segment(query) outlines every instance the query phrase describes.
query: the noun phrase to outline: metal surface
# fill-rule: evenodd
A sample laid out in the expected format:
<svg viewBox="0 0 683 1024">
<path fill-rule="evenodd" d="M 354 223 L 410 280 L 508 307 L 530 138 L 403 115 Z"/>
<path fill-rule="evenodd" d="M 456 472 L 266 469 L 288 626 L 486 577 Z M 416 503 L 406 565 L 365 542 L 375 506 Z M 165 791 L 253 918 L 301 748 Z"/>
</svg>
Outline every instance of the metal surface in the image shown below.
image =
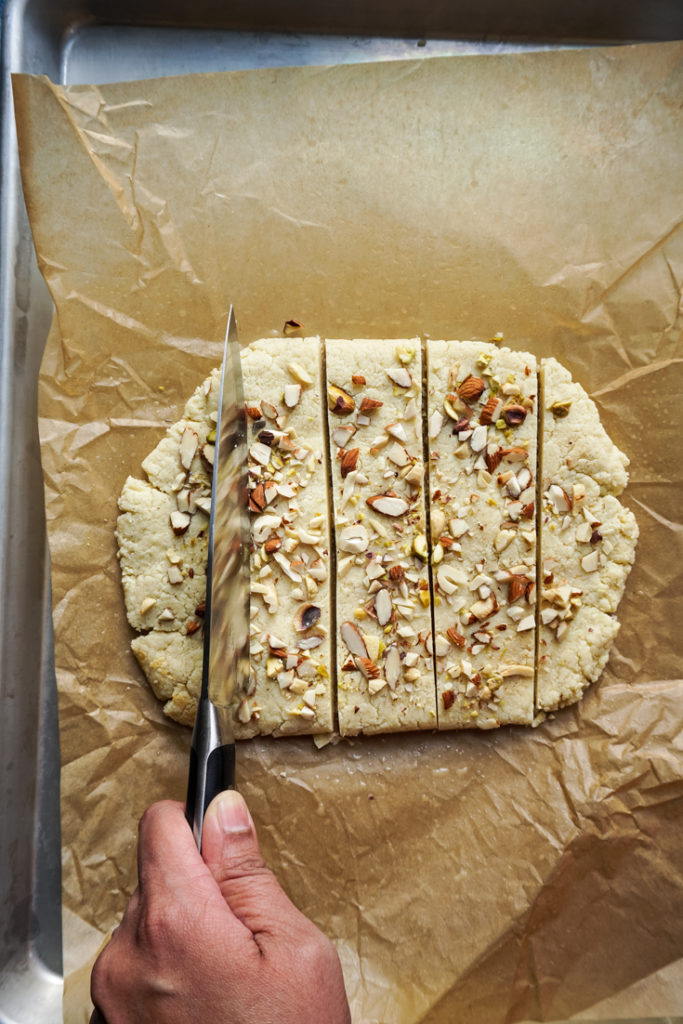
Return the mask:
<svg viewBox="0 0 683 1024">
<path fill-rule="evenodd" d="M 249 672 L 249 615 L 250 595 L 247 439 L 239 346 L 233 311 L 231 307 L 227 328 L 216 435 L 216 460 L 212 482 L 212 505 L 209 534 L 209 565 L 207 569 L 207 600 L 205 618 L 204 657 L 202 691 L 216 707 L 230 708 L 238 689 L 243 689 Z"/>
<path fill-rule="evenodd" d="M 49 296 L 37 269 L 20 189 L 9 77 L 12 72 L 42 73 L 65 84 L 261 66 L 343 62 L 504 50 L 586 42 L 621 42 L 683 38 L 683 5 L 677 0 L 575 0 L 570 4 L 541 3 L 537 0 L 367 0 L 363 3 L 339 4 L 331 0 L 202 0 L 112 0 L 5 0 L 2 40 L 0 190 L 0 804 L 0 1024 L 51 1024 L 61 1020 L 60 853 L 58 802 L 58 743 L 43 500 L 36 421 L 37 374 L 52 312 Z"/>
<path fill-rule="evenodd" d="M 214 796 L 222 790 L 234 787 L 235 748 L 231 706 L 247 686 L 249 678 L 249 610 L 250 600 L 247 435 L 238 338 L 232 306 L 227 325 L 220 386 L 209 528 L 202 678 L 200 698 L 191 747 L 186 813 L 198 846 L 201 851 L 204 813 Z"/>
</svg>

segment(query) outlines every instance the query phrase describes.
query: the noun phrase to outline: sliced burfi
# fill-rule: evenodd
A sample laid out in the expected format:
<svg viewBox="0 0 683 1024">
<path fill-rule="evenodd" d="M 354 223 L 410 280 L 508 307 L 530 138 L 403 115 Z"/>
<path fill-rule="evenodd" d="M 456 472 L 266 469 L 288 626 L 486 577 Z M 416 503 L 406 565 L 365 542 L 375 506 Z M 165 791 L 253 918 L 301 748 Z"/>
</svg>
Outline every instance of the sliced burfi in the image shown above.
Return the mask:
<svg viewBox="0 0 683 1024">
<path fill-rule="evenodd" d="M 437 722 L 431 649 L 431 620 L 426 523 L 422 429 L 422 359 L 419 339 L 330 341 L 325 344 L 331 479 L 336 540 L 336 609 L 338 722 L 341 735 L 435 728 Z"/>
<path fill-rule="evenodd" d="M 538 379 L 535 357 L 488 343 L 431 340 L 427 342 L 428 384 L 427 424 L 429 455 L 436 668 L 439 728 L 491 728 L 506 724 L 531 724 L 534 716 L 536 537 L 537 400 Z"/>
<path fill-rule="evenodd" d="M 600 422 L 597 409 L 584 390 L 557 361 L 548 358 L 542 362 L 543 426 L 542 468 L 542 526 L 541 539 L 542 583 L 539 606 L 539 634 L 537 700 L 539 710 L 552 710 L 578 700 L 585 688 L 600 676 L 619 627 L 615 614 L 635 555 L 638 530 L 634 514 L 614 497 L 626 486 L 628 460 L 611 441 Z"/>
<path fill-rule="evenodd" d="M 251 691 L 237 711 L 239 734 L 268 733 L 277 734 L 330 732 L 333 727 L 330 579 L 330 543 L 324 411 L 320 396 L 322 386 L 321 347 L 318 338 L 255 341 L 242 353 L 242 372 L 249 433 L 249 500 L 251 520 Z"/>
</svg>

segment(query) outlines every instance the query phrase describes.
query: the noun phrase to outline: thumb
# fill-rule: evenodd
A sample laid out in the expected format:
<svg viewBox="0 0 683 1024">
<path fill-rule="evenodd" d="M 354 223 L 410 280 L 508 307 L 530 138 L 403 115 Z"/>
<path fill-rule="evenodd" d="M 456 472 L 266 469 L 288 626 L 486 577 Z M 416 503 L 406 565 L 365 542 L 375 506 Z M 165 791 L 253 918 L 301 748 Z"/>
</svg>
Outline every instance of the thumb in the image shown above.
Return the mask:
<svg viewBox="0 0 683 1024">
<path fill-rule="evenodd" d="M 271 930 L 273 925 L 298 913 L 287 897 L 272 873 L 266 866 L 261 855 L 253 821 L 243 797 L 233 789 L 217 795 L 208 807 L 204 818 L 202 840 L 202 856 L 220 888 L 224 899 L 234 914 L 254 933 Z"/>
</svg>

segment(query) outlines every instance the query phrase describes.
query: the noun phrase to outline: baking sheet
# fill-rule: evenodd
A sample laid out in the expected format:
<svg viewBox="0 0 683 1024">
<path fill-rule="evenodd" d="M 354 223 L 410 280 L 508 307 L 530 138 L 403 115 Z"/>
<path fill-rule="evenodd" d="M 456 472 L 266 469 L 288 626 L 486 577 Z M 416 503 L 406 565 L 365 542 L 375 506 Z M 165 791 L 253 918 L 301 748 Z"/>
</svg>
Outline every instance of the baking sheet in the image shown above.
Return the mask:
<svg viewBox="0 0 683 1024">
<path fill-rule="evenodd" d="M 297 903 L 337 940 L 356 1017 L 369 1022 L 556 1019 L 614 1000 L 637 981 L 679 961 L 682 945 L 680 873 L 680 651 L 670 631 L 681 606 L 680 468 L 670 457 L 678 436 L 683 365 L 680 341 L 681 46 L 468 58 L 324 69 L 290 69 L 61 90 L 40 79 L 15 80 L 24 184 L 39 260 L 58 310 L 41 374 L 41 433 L 52 560 L 63 761 L 65 947 L 73 949 L 66 1019 L 87 1020 L 85 960 L 113 926 L 134 884 L 134 824 L 151 798 L 183 797 L 189 736 L 162 716 L 128 653 L 113 534 L 117 491 L 219 356 L 227 305 L 235 303 L 243 341 L 265 334 L 294 315 L 312 332 L 369 337 L 414 334 L 485 337 L 502 329 L 509 344 L 560 357 L 597 398 L 609 433 L 632 457 L 632 484 L 626 496 L 642 527 L 638 557 L 620 613 L 624 626 L 603 681 L 583 702 L 530 733 L 386 737 L 316 751 L 308 741 L 264 740 L 240 746 L 239 783 L 250 802 L 268 859 Z"/>
</svg>

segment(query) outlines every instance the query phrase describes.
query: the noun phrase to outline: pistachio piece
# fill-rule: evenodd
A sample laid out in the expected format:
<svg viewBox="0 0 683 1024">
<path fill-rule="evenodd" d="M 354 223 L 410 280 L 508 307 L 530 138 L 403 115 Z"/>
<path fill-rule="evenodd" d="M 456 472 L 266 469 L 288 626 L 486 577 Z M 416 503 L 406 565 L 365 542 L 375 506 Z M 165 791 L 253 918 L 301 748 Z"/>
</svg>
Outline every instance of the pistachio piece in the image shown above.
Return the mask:
<svg viewBox="0 0 683 1024">
<path fill-rule="evenodd" d="M 550 409 L 551 413 L 557 418 L 565 418 L 569 413 L 571 405 L 571 400 L 566 400 L 562 401 L 556 401 L 551 404 Z"/>
<path fill-rule="evenodd" d="M 282 333 L 286 336 L 291 336 L 300 331 L 304 328 L 304 324 L 293 318 L 285 321 Z"/>
<path fill-rule="evenodd" d="M 312 628 L 319 620 L 321 616 L 321 608 L 312 604 L 303 604 L 297 611 L 294 617 L 294 628 L 296 632 L 305 632 Z"/>
<path fill-rule="evenodd" d="M 428 545 L 426 536 L 422 534 L 418 534 L 413 538 L 412 545 L 412 553 L 422 560 L 426 562 L 428 558 Z"/>
<path fill-rule="evenodd" d="M 518 404 L 512 404 L 502 408 L 502 417 L 508 425 L 513 427 L 521 425 L 524 421 L 526 419 L 527 411 L 524 407 Z"/>
<path fill-rule="evenodd" d="M 355 405 L 355 400 L 346 391 L 334 384 L 328 384 L 328 407 L 331 412 L 337 415 L 346 415 L 354 411 Z"/>
</svg>

